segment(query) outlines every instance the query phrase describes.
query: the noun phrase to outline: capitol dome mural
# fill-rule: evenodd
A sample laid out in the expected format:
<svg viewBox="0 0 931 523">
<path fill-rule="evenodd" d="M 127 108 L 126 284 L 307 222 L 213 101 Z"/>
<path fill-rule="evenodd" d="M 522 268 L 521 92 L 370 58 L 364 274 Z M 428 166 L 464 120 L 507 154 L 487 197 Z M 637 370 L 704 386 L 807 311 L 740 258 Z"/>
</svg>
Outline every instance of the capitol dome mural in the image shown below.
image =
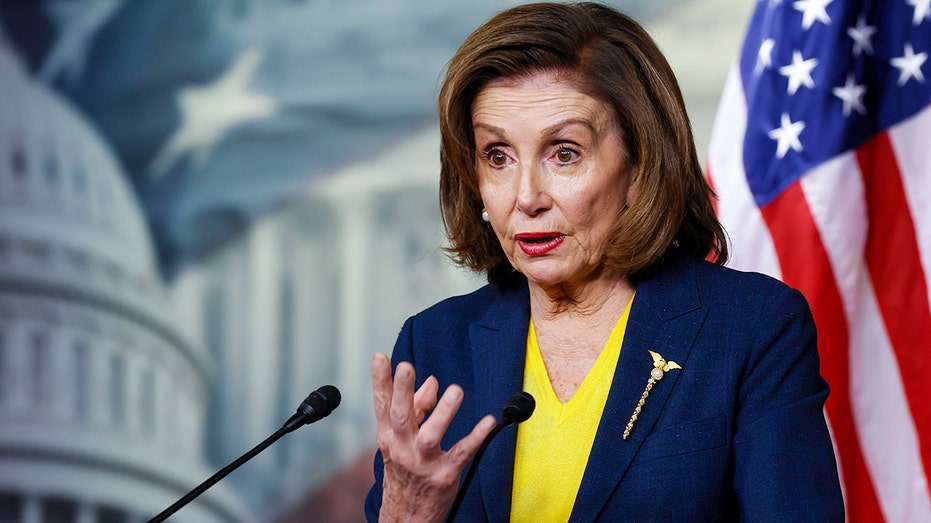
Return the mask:
<svg viewBox="0 0 931 523">
<path fill-rule="evenodd" d="M 125 175 L 108 146 L 82 115 L 51 91 L 30 79 L 10 47 L 0 40 L 0 222 L 0 522 L 74 521 L 83 523 L 144 521 L 170 504 L 211 473 L 201 454 L 208 395 L 209 360 L 202 349 L 176 330 L 166 289 L 159 279 L 148 229 Z M 173 521 L 242 521 L 248 518 L 241 504 L 220 484 L 189 506 Z"/>
</svg>

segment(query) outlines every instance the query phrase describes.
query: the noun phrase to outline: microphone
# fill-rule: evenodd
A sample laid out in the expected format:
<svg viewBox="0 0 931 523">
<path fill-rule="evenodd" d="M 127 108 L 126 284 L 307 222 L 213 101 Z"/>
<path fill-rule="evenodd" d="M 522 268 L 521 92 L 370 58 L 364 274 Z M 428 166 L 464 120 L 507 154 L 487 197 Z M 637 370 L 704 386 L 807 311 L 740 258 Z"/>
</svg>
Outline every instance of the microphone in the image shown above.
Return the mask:
<svg viewBox="0 0 931 523">
<path fill-rule="evenodd" d="M 529 393 L 522 391 L 513 395 L 506 401 L 500 421 L 485 438 L 472 460 L 451 508 L 447 516 L 446 523 L 452 523 L 460 508 L 467 490 L 478 468 L 478 464 L 491 441 L 506 427 L 526 421 L 532 414 L 535 408 L 535 400 Z"/>
<path fill-rule="evenodd" d="M 296 413 L 289 418 L 280 429 L 249 451 L 213 475 L 163 511 L 151 519 L 146 523 L 160 523 L 172 515 L 241 465 L 252 458 L 286 434 L 291 432 L 302 426 L 313 423 L 327 416 L 340 404 L 341 398 L 339 390 L 331 385 L 324 385 L 307 396 L 297 409 Z"/>
<path fill-rule="evenodd" d="M 535 410 L 535 400 L 529 393 L 522 391 L 511 396 L 507 401 L 503 410 L 501 424 L 507 426 L 521 423 L 529 418 Z"/>
<path fill-rule="evenodd" d="M 302 426 L 313 423 L 327 416 L 340 404 L 341 398 L 340 392 L 335 386 L 329 385 L 324 385 L 315 391 L 309 394 L 297 409 L 295 414 L 290 417 L 283 427 L 287 429 L 285 433 L 291 432 Z"/>
</svg>

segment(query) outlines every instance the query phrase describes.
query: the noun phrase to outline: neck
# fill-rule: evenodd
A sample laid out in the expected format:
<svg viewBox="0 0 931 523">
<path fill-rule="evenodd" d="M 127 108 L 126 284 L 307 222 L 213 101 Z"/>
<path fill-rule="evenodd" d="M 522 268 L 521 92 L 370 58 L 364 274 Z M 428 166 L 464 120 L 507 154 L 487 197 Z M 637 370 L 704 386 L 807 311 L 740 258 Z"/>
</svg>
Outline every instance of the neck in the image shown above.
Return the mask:
<svg viewBox="0 0 931 523">
<path fill-rule="evenodd" d="M 565 283 L 554 285 L 541 285 L 530 281 L 531 313 L 535 323 L 566 320 L 571 321 L 581 320 L 587 323 L 598 323 L 602 321 L 615 322 L 634 293 L 634 286 L 626 277 L 605 275 L 578 284 Z"/>
<path fill-rule="evenodd" d="M 625 278 L 599 278 L 587 281 L 584 285 L 544 286 L 530 283 L 530 306 L 537 340 L 554 392 L 561 402 L 566 402 L 574 395 L 596 362 L 618 320 L 634 292 L 634 286 Z"/>
</svg>

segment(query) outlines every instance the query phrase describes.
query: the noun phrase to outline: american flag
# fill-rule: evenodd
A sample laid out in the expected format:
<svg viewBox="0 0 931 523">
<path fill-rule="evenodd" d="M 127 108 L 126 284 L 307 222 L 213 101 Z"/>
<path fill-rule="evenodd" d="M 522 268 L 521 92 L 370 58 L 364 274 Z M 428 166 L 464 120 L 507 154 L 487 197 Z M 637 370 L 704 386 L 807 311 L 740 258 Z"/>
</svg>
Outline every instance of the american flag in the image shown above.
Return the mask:
<svg viewBox="0 0 931 523">
<path fill-rule="evenodd" d="M 731 240 L 733 268 L 769 273 L 803 292 L 811 305 L 818 329 L 822 372 L 832 388 L 825 410 L 834 441 L 849 521 L 931 521 L 931 497 L 927 480 L 931 475 L 931 316 L 928 277 L 931 272 L 931 106 L 931 0 L 760 0 L 753 13 L 740 56 L 726 84 L 710 144 L 707 174 L 719 196 L 718 212 Z"/>
</svg>

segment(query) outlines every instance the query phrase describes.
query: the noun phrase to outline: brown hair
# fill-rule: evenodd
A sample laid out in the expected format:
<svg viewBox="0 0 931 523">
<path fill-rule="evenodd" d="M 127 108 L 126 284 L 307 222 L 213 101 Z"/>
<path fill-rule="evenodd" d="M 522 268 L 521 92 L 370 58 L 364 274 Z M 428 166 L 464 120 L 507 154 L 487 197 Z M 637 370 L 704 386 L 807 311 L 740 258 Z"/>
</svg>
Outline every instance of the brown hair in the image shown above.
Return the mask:
<svg viewBox="0 0 931 523">
<path fill-rule="evenodd" d="M 712 204 L 713 193 L 702 172 L 681 93 L 672 70 L 653 40 L 637 22 L 612 8 L 593 3 L 540 3 L 517 6 L 494 16 L 468 37 L 449 63 L 438 102 L 441 136 L 440 206 L 450 245 L 448 249 L 455 262 L 487 274 L 489 282 L 500 283 L 512 269 L 492 229 L 479 218 L 483 206 L 479 193 L 475 167 L 475 148 L 471 117 L 472 103 L 481 89 L 494 79 L 525 76 L 542 71 L 560 72 L 577 84 L 580 91 L 607 104 L 613 111 L 635 179 L 636 191 L 619 217 L 605 250 L 605 264 L 636 280 L 659 265 L 666 255 L 674 251 L 722 263 L 727 259 L 726 241 Z"/>
</svg>

